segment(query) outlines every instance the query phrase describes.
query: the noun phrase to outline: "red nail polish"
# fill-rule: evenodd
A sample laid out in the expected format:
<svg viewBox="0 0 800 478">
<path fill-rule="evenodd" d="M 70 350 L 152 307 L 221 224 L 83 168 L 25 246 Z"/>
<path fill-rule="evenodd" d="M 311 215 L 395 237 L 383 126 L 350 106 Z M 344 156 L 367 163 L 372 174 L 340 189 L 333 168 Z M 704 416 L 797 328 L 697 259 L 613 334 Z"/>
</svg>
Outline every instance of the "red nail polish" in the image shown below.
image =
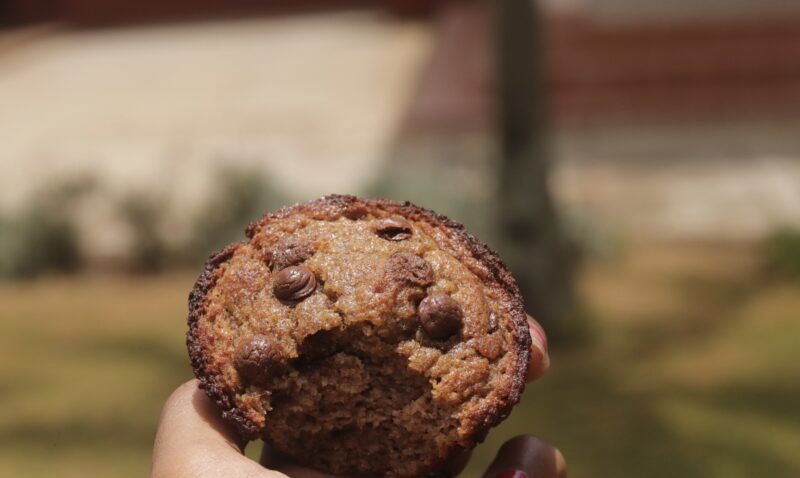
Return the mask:
<svg viewBox="0 0 800 478">
<path fill-rule="evenodd" d="M 534 334 L 544 349 L 543 352 L 547 352 L 548 346 L 546 337 L 542 329 L 531 322 L 529 322 L 529 328 L 531 333 Z"/>
<path fill-rule="evenodd" d="M 521 470 L 515 469 L 508 469 L 498 474 L 495 478 L 527 478 L 527 474 Z"/>
</svg>

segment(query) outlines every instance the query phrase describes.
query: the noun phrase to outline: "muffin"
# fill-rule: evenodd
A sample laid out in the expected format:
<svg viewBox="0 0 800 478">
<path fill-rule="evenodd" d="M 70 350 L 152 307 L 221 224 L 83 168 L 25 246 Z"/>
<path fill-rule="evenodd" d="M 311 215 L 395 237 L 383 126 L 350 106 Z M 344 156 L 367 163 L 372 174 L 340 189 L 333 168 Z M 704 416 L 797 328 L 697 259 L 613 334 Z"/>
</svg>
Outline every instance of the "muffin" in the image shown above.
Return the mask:
<svg viewBox="0 0 800 478">
<path fill-rule="evenodd" d="M 414 477 L 437 472 L 450 458 L 482 441 L 489 429 L 505 419 L 523 392 L 529 355 L 530 338 L 522 300 L 514 279 L 496 254 L 450 219 L 409 203 L 335 195 L 270 212 L 246 229 L 248 241 L 232 244 L 210 258 L 189 296 L 188 349 L 194 371 L 206 393 L 245 440 L 262 439 L 275 450 L 304 465 L 332 474 L 393 477 Z"/>
</svg>

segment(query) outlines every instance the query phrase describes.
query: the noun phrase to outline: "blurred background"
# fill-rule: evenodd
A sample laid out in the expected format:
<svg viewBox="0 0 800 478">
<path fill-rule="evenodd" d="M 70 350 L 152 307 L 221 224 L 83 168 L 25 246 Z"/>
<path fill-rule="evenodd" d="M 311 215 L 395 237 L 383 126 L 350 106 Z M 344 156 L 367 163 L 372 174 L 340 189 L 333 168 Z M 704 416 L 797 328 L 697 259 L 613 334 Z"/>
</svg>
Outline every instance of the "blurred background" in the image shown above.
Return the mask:
<svg viewBox="0 0 800 478">
<path fill-rule="evenodd" d="M 574 477 L 800 477 L 800 134 L 800 3 L 792 0 L 724 0 L 652 2 L 629 0 L 360 1 L 356 0 L 170 0 L 2 0 L 0 14 L 0 477 L 146 477 L 159 409 L 171 390 L 191 376 L 184 344 L 186 298 L 205 258 L 220 246 L 243 237 L 243 227 L 269 208 L 334 192 L 408 199 L 452 216 L 502 253 L 523 287 L 528 308 L 546 327 L 552 339 L 552 374 L 529 387 L 521 406 L 480 446 L 465 476 L 478 477 L 503 440 L 522 432 L 536 433 L 563 449 Z"/>
</svg>

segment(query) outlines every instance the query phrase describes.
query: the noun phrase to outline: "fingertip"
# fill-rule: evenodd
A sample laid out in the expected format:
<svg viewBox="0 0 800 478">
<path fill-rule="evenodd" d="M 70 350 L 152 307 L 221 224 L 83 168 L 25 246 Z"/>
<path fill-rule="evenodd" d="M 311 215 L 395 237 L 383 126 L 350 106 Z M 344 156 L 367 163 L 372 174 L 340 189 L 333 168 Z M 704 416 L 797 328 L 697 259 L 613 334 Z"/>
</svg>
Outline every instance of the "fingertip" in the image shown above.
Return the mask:
<svg viewBox="0 0 800 478">
<path fill-rule="evenodd" d="M 485 474 L 483 478 L 499 478 L 507 476 L 527 476 L 527 478 L 566 478 L 566 463 L 561 452 L 551 445 L 536 437 L 528 435 L 520 435 L 504 443 L 494 460 Z"/>
<path fill-rule="evenodd" d="M 555 448 L 555 455 L 557 478 L 566 478 L 567 474 L 567 468 L 566 461 L 561 451 Z"/>
<path fill-rule="evenodd" d="M 151 478 L 166 478 L 212 476 L 241 476 L 271 478 L 289 478 L 286 474 L 265 468 L 241 454 L 245 443 L 231 426 L 224 421 L 219 411 L 213 402 L 200 387 L 198 380 L 191 380 L 178 387 L 165 402 L 155 441 L 152 459 Z"/>
<path fill-rule="evenodd" d="M 526 380 L 529 382 L 535 381 L 543 376 L 549 371 L 550 363 L 549 355 L 541 351 L 541 350 L 534 346 L 531 350 L 531 355 Z"/>
<path fill-rule="evenodd" d="M 174 423 L 180 422 L 185 414 L 190 413 L 194 410 L 193 402 L 195 394 L 199 389 L 199 385 L 197 379 L 193 379 L 178 386 L 169 396 L 162 407 L 159 419 L 159 430 L 171 430 Z M 161 438 L 164 432 L 157 434 L 157 440 Z"/>
<path fill-rule="evenodd" d="M 532 317 L 528 316 L 528 321 L 529 331 L 531 338 L 531 350 L 529 362 L 528 372 L 526 377 L 529 382 L 537 379 L 546 374 L 550 367 L 550 359 L 548 349 L 547 337 L 543 329 Z"/>
<path fill-rule="evenodd" d="M 208 443 L 220 443 L 241 451 L 245 443 L 223 419 L 214 404 L 200 387 L 199 381 L 194 379 L 184 383 L 175 389 L 166 401 L 161 414 L 157 440 L 168 440 L 178 443 L 186 443 L 190 441 L 204 441 Z"/>
<path fill-rule="evenodd" d="M 548 343 L 547 336 L 542 326 L 534 319 L 528 314 L 528 322 L 532 340 L 536 345 L 546 353 L 548 352 Z"/>
<path fill-rule="evenodd" d="M 171 422 L 194 426 L 204 426 L 225 437 L 229 441 L 237 443 L 241 441 L 238 437 L 222 419 L 219 412 L 213 402 L 200 387 L 200 382 L 195 378 L 182 384 L 174 390 L 165 403 L 161 414 L 162 423 L 167 417 Z"/>
<path fill-rule="evenodd" d="M 172 392 L 166 401 L 162 410 L 162 417 L 166 414 L 172 413 L 174 411 L 183 409 L 194 400 L 195 393 L 199 390 L 199 381 L 196 379 L 192 379 L 182 384 Z"/>
</svg>

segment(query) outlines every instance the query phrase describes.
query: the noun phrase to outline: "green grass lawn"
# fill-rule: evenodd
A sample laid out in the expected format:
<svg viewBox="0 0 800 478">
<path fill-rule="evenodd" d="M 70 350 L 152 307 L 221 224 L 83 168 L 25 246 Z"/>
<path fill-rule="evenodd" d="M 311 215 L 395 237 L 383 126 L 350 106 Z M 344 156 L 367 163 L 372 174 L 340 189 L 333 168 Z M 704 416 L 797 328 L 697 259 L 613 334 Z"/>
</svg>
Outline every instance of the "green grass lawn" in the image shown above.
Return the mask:
<svg viewBox="0 0 800 478">
<path fill-rule="evenodd" d="M 800 284 L 765 278 L 755 248 L 713 245 L 663 245 L 632 248 L 613 262 L 588 264 L 580 281 L 588 313 L 586 340 L 554 350 L 552 374 L 528 388 L 523 403 L 478 449 L 466 476 L 477 476 L 503 440 L 518 433 L 535 433 L 558 445 L 567 457 L 571 477 L 800 477 L 800 425 Z M 140 477 L 148 474 L 150 450 L 161 404 L 175 386 L 192 376 L 184 348 L 186 297 L 193 281 L 191 273 L 150 277 L 77 276 L 0 285 L 0 477 Z"/>
</svg>

